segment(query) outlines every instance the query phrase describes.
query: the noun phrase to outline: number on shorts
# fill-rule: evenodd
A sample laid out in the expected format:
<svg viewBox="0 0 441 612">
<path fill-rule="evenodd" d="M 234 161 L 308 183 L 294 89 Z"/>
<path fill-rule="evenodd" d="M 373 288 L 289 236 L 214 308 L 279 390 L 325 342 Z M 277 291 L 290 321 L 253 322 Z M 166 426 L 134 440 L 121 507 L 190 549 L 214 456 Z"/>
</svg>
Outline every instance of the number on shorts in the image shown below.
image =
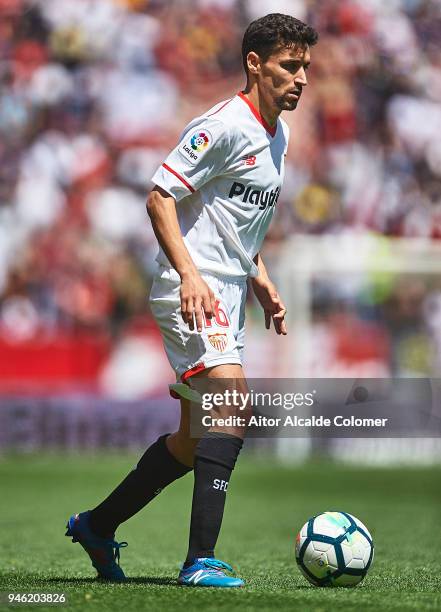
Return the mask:
<svg viewBox="0 0 441 612">
<path fill-rule="evenodd" d="M 220 306 L 220 301 L 216 299 L 214 310 L 214 319 L 217 325 L 221 327 L 229 327 L 229 323 L 228 318 L 224 310 Z M 212 319 L 207 319 L 204 312 L 205 328 L 212 328 Z"/>
</svg>

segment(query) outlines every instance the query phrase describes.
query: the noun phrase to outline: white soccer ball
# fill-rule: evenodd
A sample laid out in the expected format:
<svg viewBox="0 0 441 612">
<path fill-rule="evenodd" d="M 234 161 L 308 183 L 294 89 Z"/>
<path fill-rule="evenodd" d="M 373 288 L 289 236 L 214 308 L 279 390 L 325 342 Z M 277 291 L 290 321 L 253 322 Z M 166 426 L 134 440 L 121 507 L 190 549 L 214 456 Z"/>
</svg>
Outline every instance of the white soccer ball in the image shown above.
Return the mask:
<svg viewBox="0 0 441 612">
<path fill-rule="evenodd" d="M 349 587 L 354 586 L 361 582 L 372 564 L 374 553 L 374 547 L 372 537 L 368 530 L 360 520 L 345 512 L 329 511 L 316 516 L 308 520 L 297 535 L 295 549 L 296 560 L 300 570 L 309 582 L 316 586 L 340 586 Z"/>
</svg>

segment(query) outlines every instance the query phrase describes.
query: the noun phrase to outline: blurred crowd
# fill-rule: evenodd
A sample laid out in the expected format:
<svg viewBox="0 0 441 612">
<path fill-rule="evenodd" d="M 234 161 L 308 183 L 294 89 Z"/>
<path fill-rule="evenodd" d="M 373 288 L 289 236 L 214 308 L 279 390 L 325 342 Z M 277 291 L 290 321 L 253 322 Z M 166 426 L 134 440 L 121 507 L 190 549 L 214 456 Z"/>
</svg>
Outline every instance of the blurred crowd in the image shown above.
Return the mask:
<svg viewBox="0 0 441 612">
<path fill-rule="evenodd" d="M 441 21 L 441 4 L 436 0 L 110 0 L 0 0 L 0 326 L 2 333 L 25 339 L 39 331 L 62 328 L 104 329 L 110 324 L 113 333 L 147 313 L 147 296 L 157 245 L 144 208 L 151 175 L 177 140 L 185 122 L 214 103 L 237 92 L 244 84 L 240 51 L 242 32 L 251 20 L 269 12 L 290 13 L 312 24 L 320 33 L 319 45 L 313 51 L 309 85 L 296 112 L 286 116 L 292 130 L 285 185 L 269 240 L 276 245 L 294 232 L 312 233 L 355 231 L 372 231 L 395 236 L 441 238 Z"/>
<path fill-rule="evenodd" d="M 347 282 L 344 288 L 331 281 L 313 283 L 313 300 L 311 334 L 311 359 L 304 365 L 310 377 L 321 377 L 325 371 L 327 377 L 387 378 L 391 376 L 407 378 L 430 377 L 438 378 L 441 372 L 441 280 L 408 273 L 402 276 L 380 275 L 378 279 L 372 278 L 368 284 L 357 279 Z"/>
</svg>

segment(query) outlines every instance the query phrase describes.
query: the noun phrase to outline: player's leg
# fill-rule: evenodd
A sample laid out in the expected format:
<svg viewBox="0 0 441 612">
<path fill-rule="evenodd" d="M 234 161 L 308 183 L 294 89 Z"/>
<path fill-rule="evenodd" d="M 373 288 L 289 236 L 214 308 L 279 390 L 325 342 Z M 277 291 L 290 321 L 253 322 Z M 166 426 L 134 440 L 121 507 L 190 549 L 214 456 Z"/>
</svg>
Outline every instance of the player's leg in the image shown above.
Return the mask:
<svg viewBox="0 0 441 612">
<path fill-rule="evenodd" d="M 191 436 L 191 405 L 190 401 L 182 398 L 180 398 L 181 410 L 179 427 L 177 431 L 169 435 L 167 439 L 167 447 L 176 460 L 192 468 L 194 461 L 194 453 L 198 440 L 198 439 Z"/>
<path fill-rule="evenodd" d="M 194 486 L 188 554 L 179 578 L 179 583 L 190 586 L 206 586 L 235 587 L 243 585 L 243 581 L 226 575 L 223 570 L 231 570 L 230 566 L 215 559 L 214 551 L 222 523 L 228 485 L 230 478 L 243 443 L 246 427 L 239 425 L 211 427 L 201 438 L 196 445 L 194 463 Z M 247 387 L 241 366 L 237 364 L 223 364 L 211 368 L 199 375 L 203 379 L 192 383 L 197 387 L 202 381 L 202 388 L 206 384 L 214 383 L 215 392 L 222 392 L 227 389 L 231 390 L 235 389 L 241 393 L 247 393 Z M 237 407 L 224 405 L 217 408 L 215 417 L 238 416 L 239 411 Z M 249 416 L 249 405 L 246 410 L 240 412 L 240 416 L 246 421 Z"/>
<path fill-rule="evenodd" d="M 90 512 L 90 525 L 93 531 L 99 535 L 105 537 L 115 532 L 118 526 L 136 514 L 167 486 L 187 473 L 192 470 L 194 444 L 189 444 L 186 434 L 189 418 L 189 402 L 181 399 L 181 420 L 179 429 L 175 433 L 161 435 L 145 452 L 135 467 L 107 498 Z"/>
<path fill-rule="evenodd" d="M 188 400 L 181 399 L 181 415 L 179 428 L 175 433 L 162 435 L 145 452 L 136 466 L 105 500 L 92 510 L 75 515 L 69 519 L 67 534 L 80 543 L 89 555 L 100 577 L 115 580 L 124 580 L 124 574 L 116 562 L 119 557 L 119 544 L 114 541 L 114 534 L 119 525 L 130 518 L 145 506 L 169 484 L 192 470 L 194 449 L 198 441 L 189 438 L 190 422 L 190 405 Z"/>
</svg>

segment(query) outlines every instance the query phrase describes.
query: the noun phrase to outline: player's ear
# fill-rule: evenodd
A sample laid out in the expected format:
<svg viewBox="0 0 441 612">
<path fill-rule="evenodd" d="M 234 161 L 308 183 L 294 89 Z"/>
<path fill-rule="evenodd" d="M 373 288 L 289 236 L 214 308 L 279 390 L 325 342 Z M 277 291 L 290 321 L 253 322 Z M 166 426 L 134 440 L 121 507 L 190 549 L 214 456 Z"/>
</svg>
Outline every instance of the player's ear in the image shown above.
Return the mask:
<svg viewBox="0 0 441 612">
<path fill-rule="evenodd" d="M 253 51 L 250 51 L 247 56 L 247 65 L 249 74 L 253 75 L 257 75 L 260 71 L 261 65 L 261 61 L 259 55 Z"/>
</svg>

